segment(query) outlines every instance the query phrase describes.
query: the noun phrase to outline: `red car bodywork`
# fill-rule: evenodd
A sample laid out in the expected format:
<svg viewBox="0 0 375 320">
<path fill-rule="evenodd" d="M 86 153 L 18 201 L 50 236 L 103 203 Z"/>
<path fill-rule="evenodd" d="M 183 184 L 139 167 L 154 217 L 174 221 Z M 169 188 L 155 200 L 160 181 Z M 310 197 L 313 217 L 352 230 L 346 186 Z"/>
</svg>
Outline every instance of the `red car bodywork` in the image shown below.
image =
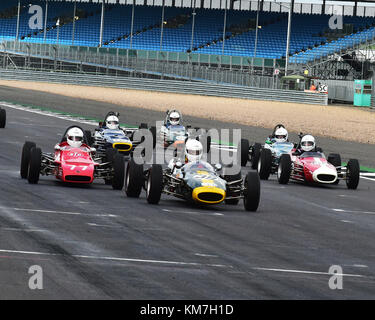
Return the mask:
<svg viewBox="0 0 375 320">
<path fill-rule="evenodd" d="M 63 142 L 58 145 L 59 147 L 55 152 L 55 163 L 57 167 L 55 174 L 56 178 L 61 180 L 65 182 L 74 183 L 82 183 L 91 184 L 94 179 L 94 174 L 95 168 L 98 164 L 93 161 L 91 154 L 90 147 L 85 144 L 78 148 L 74 148 L 70 146 L 67 142 Z"/>
<path fill-rule="evenodd" d="M 329 163 L 323 155 L 319 153 L 310 154 L 312 156 L 307 156 L 302 154 L 301 156 L 292 156 L 293 169 L 291 173 L 291 179 L 300 181 L 321 183 L 325 184 L 329 184 L 333 183 L 337 180 L 338 176 L 337 170 L 333 165 Z"/>
</svg>

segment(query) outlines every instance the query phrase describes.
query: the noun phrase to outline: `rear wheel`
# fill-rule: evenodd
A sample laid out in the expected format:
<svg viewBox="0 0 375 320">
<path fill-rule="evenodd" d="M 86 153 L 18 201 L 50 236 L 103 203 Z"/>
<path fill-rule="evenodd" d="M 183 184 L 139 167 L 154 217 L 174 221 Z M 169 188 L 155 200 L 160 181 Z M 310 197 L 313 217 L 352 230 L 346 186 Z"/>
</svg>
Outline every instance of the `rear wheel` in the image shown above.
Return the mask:
<svg viewBox="0 0 375 320">
<path fill-rule="evenodd" d="M 0 128 L 5 128 L 6 122 L 6 110 L 4 109 L 0 109 Z"/>
<path fill-rule="evenodd" d="M 244 195 L 244 206 L 246 211 L 256 211 L 258 208 L 260 200 L 260 180 L 259 176 L 257 172 L 251 171 L 253 172 L 248 172 L 248 173 L 245 179 L 244 188 L 245 186 Z"/>
<path fill-rule="evenodd" d="M 163 173 L 162 166 L 157 164 L 153 164 L 149 171 L 147 183 L 146 194 L 146 196 L 148 203 L 153 204 L 158 204 L 160 200 L 162 192 L 163 184 Z"/>
<path fill-rule="evenodd" d="M 113 160 L 113 167 L 114 175 L 112 181 L 112 188 L 115 190 L 122 190 L 122 189 L 124 185 L 125 167 L 124 158 L 118 153 L 114 155 Z"/>
<path fill-rule="evenodd" d="M 277 173 L 278 182 L 281 184 L 287 184 L 289 181 L 291 173 L 292 164 L 290 156 L 287 154 L 282 154 L 280 158 L 280 160 Z"/>
<path fill-rule="evenodd" d="M 148 129 L 148 124 L 146 123 L 141 123 L 139 127 L 139 129 Z"/>
<path fill-rule="evenodd" d="M 237 181 L 242 179 L 241 172 L 238 173 L 234 175 L 228 175 L 223 178 L 228 182 Z M 239 203 L 239 199 L 225 199 L 225 204 L 232 205 L 237 205 Z"/>
<path fill-rule="evenodd" d="M 358 160 L 354 159 L 350 159 L 346 167 L 346 180 L 347 188 L 350 189 L 357 189 L 359 183 L 360 175 L 360 166 Z"/>
<path fill-rule="evenodd" d="M 249 158 L 249 148 L 250 150 L 249 141 L 246 139 L 241 139 L 241 140 L 239 143 L 237 150 L 237 156 L 241 166 L 243 167 L 246 166 L 247 162 Z"/>
<path fill-rule="evenodd" d="M 157 147 L 156 146 L 156 127 L 154 126 L 153 125 L 150 129 L 151 135 L 152 133 L 153 141 L 153 148 Z"/>
<path fill-rule="evenodd" d="M 22 179 L 26 179 L 28 175 L 28 170 L 30 159 L 30 153 L 32 148 L 37 146 L 36 145 L 34 142 L 32 142 L 26 141 L 23 146 L 21 158 L 21 162 L 20 173 Z"/>
<path fill-rule="evenodd" d="M 257 169 L 260 156 L 261 149 L 261 145 L 260 143 L 256 143 L 252 146 L 251 157 L 251 168 L 255 170 Z"/>
<path fill-rule="evenodd" d="M 340 154 L 329 154 L 327 161 L 333 165 L 336 169 L 338 174 L 342 173 L 341 172 L 341 168 L 338 168 L 337 167 L 339 167 L 343 164 L 341 162 L 341 158 Z M 340 180 L 338 179 L 332 184 L 338 184 Z"/>
<path fill-rule="evenodd" d="M 144 184 L 143 165 L 138 164 L 134 161 L 133 157 L 127 164 L 127 166 L 125 178 L 125 193 L 126 193 L 128 197 L 134 197 L 138 198 L 141 192 L 142 188 Z"/>
<path fill-rule="evenodd" d="M 30 159 L 29 163 L 28 176 L 27 176 L 29 184 L 37 184 L 39 180 L 40 171 L 41 167 L 41 162 L 42 152 L 40 148 L 34 147 L 33 147 L 30 152 Z"/>
<path fill-rule="evenodd" d="M 260 179 L 264 180 L 268 180 L 269 177 L 271 172 L 272 166 L 272 155 L 271 150 L 267 149 L 263 149 L 260 153 L 260 157 L 258 163 L 258 171 Z"/>
</svg>

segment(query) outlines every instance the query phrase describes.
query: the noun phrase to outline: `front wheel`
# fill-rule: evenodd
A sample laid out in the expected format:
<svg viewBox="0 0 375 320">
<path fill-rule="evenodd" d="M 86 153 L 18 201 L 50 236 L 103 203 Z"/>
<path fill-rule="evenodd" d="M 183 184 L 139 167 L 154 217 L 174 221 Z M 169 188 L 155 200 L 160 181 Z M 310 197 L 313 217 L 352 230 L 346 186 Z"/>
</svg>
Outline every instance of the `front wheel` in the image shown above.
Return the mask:
<svg viewBox="0 0 375 320">
<path fill-rule="evenodd" d="M 263 149 L 260 153 L 260 157 L 258 163 L 258 171 L 260 179 L 264 180 L 268 180 L 269 177 L 271 173 L 272 167 L 272 155 L 271 150 L 267 149 Z"/>
<path fill-rule="evenodd" d="M 23 146 L 21 158 L 20 174 L 22 179 L 26 179 L 28 175 L 28 170 L 29 166 L 31 149 L 34 147 L 36 147 L 36 145 L 34 142 L 26 141 Z"/>
<path fill-rule="evenodd" d="M 277 176 L 279 184 L 288 184 L 290 178 L 292 165 L 291 159 L 289 155 L 287 154 L 282 154 L 280 158 L 279 166 L 278 167 Z"/>
<path fill-rule="evenodd" d="M 260 200 L 260 179 L 258 173 L 254 171 L 248 173 L 245 179 L 244 188 L 245 188 L 244 193 L 244 206 L 246 211 L 256 211 L 258 208 Z"/>
<path fill-rule="evenodd" d="M 260 156 L 261 149 L 262 147 L 260 143 L 256 143 L 252 146 L 251 155 L 251 168 L 255 170 L 257 169 Z"/>
<path fill-rule="evenodd" d="M 347 188 L 350 189 L 357 189 L 359 183 L 360 175 L 360 166 L 358 160 L 354 159 L 350 159 L 346 167 L 346 180 Z"/>
<path fill-rule="evenodd" d="M 241 140 L 239 143 L 237 150 L 237 155 L 240 162 L 241 167 L 245 167 L 249 158 L 249 148 L 250 150 L 249 141 L 246 139 L 241 139 Z"/>
<path fill-rule="evenodd" d="M 134 161 L 133 157 L 127 164 L 126 174 L 125 179 L 125 193 L 126 193 L 128 197 L 133 197 L 138 198 L 142 190 L 142 188 L 144 184 L 143 165 L 139 164 L 138 164 Z"/>
<path fill-rule="evenodd" d="M 39 180 L 40 171 L 41 167 L 41 162 L 42 152 L 40 148 L 34 147 L 33 147 L 30 152 L 30 158 L 28 172 L 28 176 L 27 176 L 29 184 L 37 184 Z"/>
<path fill-rule="evenodd" d="M 152 135 L 153 141 L 153 149 L 155 149 L 156 145 L 156 139 L 157 141 L 156 136 L 156 128 L 155 126 L 151 126 L 150 131 Z"/>
<path fill-rule="evenodd" d="M 112 181 L 112 188 L 115 190 L 122 190 L 124 183 L 125 169 L 124 158 L 118 153 L 114 155 L 113 160 L 113 167 L 114 175 Z"/>
<path fill-rule="evenodd" d="M 162 192 L 163 186 L 163 173 L 162 166 L 157 164 L 154 164 L 149 170 L 147 183 L 146 194 L 147 202 L 151 204 L 158 204 L 160 200 Z"/>
</svg>

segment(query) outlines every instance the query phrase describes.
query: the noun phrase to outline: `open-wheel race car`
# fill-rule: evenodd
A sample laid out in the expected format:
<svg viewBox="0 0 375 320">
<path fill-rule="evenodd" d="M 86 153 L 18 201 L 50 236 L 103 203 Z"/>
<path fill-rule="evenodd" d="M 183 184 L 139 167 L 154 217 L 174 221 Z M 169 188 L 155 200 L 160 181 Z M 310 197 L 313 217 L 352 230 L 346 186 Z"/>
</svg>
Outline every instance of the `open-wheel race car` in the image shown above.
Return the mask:
<svg viewBox="0 0 375 320">
<path fill-rule="evenodd" d="M 287 132 L 282 124 L 278 124 L 274 129 L 272 134 L 269 136 L 264 144 L 256 143 L 250 147 L 249 141 L 245 139 L 241 139 L 238 148 L 239 151 L 238 156 L 242 166 L 245 166 L 249 160 L 252 168 L 257 170 L 261 180 L 267 180 L 271 174 L 277 173 L 278 168 L 281 155 L 286 154 L 291 154 L 295 150 L 296 146 L 295 144 L 288 141 L 288 136 Z M 277 140 L 277 134 L 279 130 L 284 135 Z"/>
<path fill-rule="evenodd" d="M 211 142 L 211 136 L 207 134 L 204 129 L 196 127 L 192 131 L 192 127 L 189 125 L 186 126 L 182 125 L 182 118 L 181 113 L 177 110 L 168 110 L 166 117 L 163 124 L 159 129 L 154 126 L 150 126 L 150 130 L 153 137 L 153 147 L 155 147 L 157 143 L 166 148 L 172 145 L 177 149 L 179 145 L 183 145 L 188 138 L 192 136 L 189 131 L 193 132 L 202 143 L 202 144 L 206 146 L 206 152 L 210 152 Z"/>
<path fill-rule="evenodd" d="M 115 151 L 111 162 L 106 162 L 101 158 L 94 158 L 96 150 L 90 147 L 84 132 L 80 127 L 72 126 L 67 129 L 60 143 L 56 144 L 54 148 L 54 153 L 43 153 L 41 149 L 33 142 L 26 141 L 23 147 L 22 152 L 20 174 L 23 179 L 27 179 L 29 183 L 34 184 L 38 183 L 40 175 L 46 176 L 52 175 L 63 182 L 81 184 L 90 184 L 96 179 L 103 179 L 111 182 L 113 189 L 118 190 L 123 189 L 125 166 L 122 156 Z"/>
<path fill-rule="evenodd" d="M 1 108 L 0 109 L 0 128 L 5 128 L 6 124 L 6 110 Z"/>
<path fill-rule="evenodd" d="M 145 171 L 143 165 L 138 164 L 132 159 L 127 165 L 125 180 L 125 192 L 128 197 L 139 197 L 143 188 L 146 192 L 146 198 L 149 204 L 158 204 L 163 193 L 169 195 L 195 203 L 203 205 L 209 205 L 223 203 L 237 205 L 242 197 L 246 211 L 256 211 L 258 207 L 260 199 L 260 182 L 258 173 L 254 171 L 249 172 L 243 180 L 240 172 L 235 175 L 221 175 L 217 172 L 222 170 L 220 165 L 216 165 L 215 168 L 203 161 L 189 163 L 183 166 L 181 171 L 181 175 L 175 175 L 170 168 L 163 169 L 161 165 L 154 164 Z M 177 166 L 182 166 L 182 164 L 177 163 Z"/>
<path fill-rule="evenodd" d="M 291 154 L 285 154 L 281 155 L 277 172 L 277 179 L 280 184 L 287 184 L 291 178 L 291 180 L 309 183 L 332 185 L 337 185 L 340 180 L 345 180 L 348 189 L 357 189 L 360 177 L 360 166 L 357 159 L 350 159 L 344 167 L 342 164 L 340 154 L 329 154 L 327 159 L 320 148 L 313 147 L 310 151 L 297 152 L 299 148 Z M 312 137 L 307 135 L 301 137 L 301 142 L 306 137 Z"/>
<path fill-rule="evenodd" d="M 147 129 L 148 127 L 147 123 L 142 123 L 138 128 L 124 127 L 120 127 L 119 122 L 119 113 L 115 112 L 109 112 L 105 117 L 104 121 L 99 123 L 99 128 L 96 128 L 93 136 L 89 131 L 85 131 L 90 145 L 96 148 L 97 152 L 97 157 L 101 157 L 106 158 L 109 162 L 113 159 L 108 154 L 112 154 L 112 150 L 108 153 L 108 150 L 115 149 L 121 154 L 126 156 L 130 155 L 136 146 L 140 144 L 143 140 L 135 141 L 134 138 L 134 133 L 140 129 Z"/>
</svg>

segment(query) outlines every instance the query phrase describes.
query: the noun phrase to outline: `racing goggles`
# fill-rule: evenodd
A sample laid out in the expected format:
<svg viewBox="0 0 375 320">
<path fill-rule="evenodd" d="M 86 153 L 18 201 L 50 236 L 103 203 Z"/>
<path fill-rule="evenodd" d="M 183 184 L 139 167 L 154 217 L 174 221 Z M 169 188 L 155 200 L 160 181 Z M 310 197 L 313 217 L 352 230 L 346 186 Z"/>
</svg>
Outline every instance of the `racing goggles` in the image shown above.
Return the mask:
<svg viewBox="0 0 375 320">
<path fill-rule="evenodd" d="M 300 144 L 303 146 L 313 146 L 314 144 L 314 142 L 312 141 L 305 141 Z"/>
<path fill-rule="evenodd" d="M 83 137 L 77 136 L 68 136 L 68 139 L 72 141 L 83 141 Z"/>
<path fill-rule="evenodd" d="M 276 139 L 286 139 L 286 136 L 284 135 L 276 135 L 276 137 L 275 135 Z"/>
<path fill-rule="evenodd" d="M 170 121 L 173 122 L 177 122 L 181 119 L 177 118 L 170 118 Z"/>
<path fill-rule="evenodd" d="M 193 155 L 200 155 L 201 154 L 201 150 L 187 150 L 188 154 Z"/>
<path fill-rule="evenodd" d="M 120 123 L 117 121 L 108 121 L 107 124 L 113 125 L 117 125 Z"/>
</svg>

